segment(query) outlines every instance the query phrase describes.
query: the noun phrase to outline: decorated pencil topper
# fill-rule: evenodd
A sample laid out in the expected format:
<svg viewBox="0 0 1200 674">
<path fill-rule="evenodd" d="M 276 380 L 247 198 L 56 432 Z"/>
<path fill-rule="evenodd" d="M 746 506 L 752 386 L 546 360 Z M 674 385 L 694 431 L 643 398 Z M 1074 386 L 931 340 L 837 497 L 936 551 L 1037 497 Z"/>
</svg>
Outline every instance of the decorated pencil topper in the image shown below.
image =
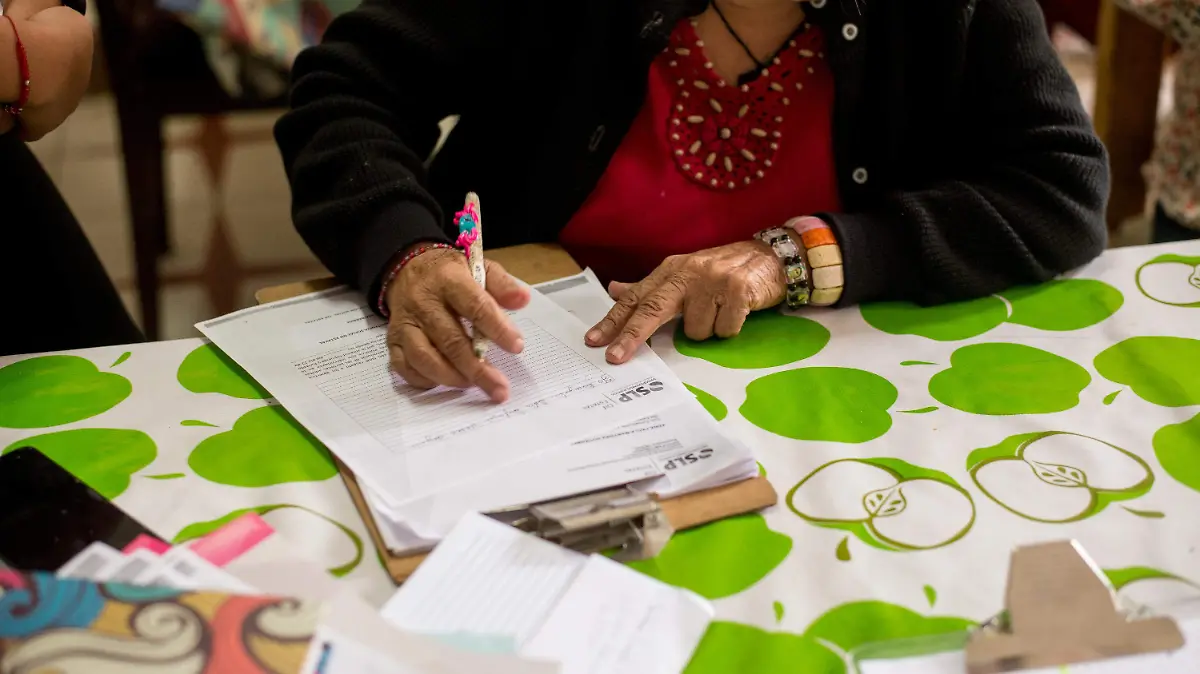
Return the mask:
<svg viewBox="0 0 1200 674">
<path fill-rule="evenodd" d="M 469 202 L 465 205 L 463 210 L 457 213 L 454 220 L 459 229 L 459 234 L 457 240 L 457 245 L 465 250 L 469 249 L 471 244 L 475 242 L 479 235 L 478 227 L 480 219 L 477 207 L 474 203 Z"/>
</svg>

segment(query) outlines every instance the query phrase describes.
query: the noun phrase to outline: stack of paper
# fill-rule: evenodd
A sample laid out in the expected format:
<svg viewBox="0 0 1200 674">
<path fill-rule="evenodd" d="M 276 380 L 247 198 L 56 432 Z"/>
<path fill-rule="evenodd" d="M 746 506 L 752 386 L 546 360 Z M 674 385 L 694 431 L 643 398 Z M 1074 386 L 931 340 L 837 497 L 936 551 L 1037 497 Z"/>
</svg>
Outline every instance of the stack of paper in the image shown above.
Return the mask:
<svg viewBox="0 0 1200 674">
<path fill-rule="evenodd" d="M 561 663 L 564 674 L 665 674 L 683 671 L 712 618 L 714 609 L 707 601 L 690 592 L 668 586 L 602 556 L 587 556 L 565 549 L 478 514 L 467 514 L 382 610 L 384 619 L 405 631 L 433 635 L 462 649 L 511 654 Z"/>
<path fill-rule="evenodd" d="M 437 389 L 424 391 L 408 386 L 389 366 L 385 321 L 375 316 L 360 295 L 342 288 L 248 309 L 196 326 L 265 387 L 305 426 L 355 472 L 387 546 L 396 553 L 426 550 L 446 535 L 465 512 L 498 510 L 626 484 L 663 495 L 680 494 L 752 476 L 756 467 L 749 449 L 721 434 L 715 422 L 658 357 L 645 347 L 631 363 L 615 366 L 606 363 L 603 350 L 585 347 L 583 335 L 613 304 L 593 275 L 588 272 L 537 287 L 527 308 L 509 313 L 525 337 L 525 351 L 515 356 L 493 347 L 487 358 L 511 380 L 511 398 L 506 404 L 494 405 L 478 390 Z"/>
</svg>

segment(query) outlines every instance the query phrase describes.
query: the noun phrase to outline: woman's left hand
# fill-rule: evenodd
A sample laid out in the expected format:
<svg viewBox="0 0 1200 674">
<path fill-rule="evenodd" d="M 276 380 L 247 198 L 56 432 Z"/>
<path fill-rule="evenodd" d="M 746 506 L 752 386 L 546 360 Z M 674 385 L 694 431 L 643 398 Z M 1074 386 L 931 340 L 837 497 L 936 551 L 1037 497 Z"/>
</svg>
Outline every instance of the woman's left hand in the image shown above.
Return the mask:
<svg viewBox="0 0 1200 674">
<path fill-rule="evenodd" d="M 628 361 L 642 344 L 661 326 L 682 313 L 685 333 L 690 339 L 703 340 L 715 336 L 725 338 L 737 335 L 750 312 L 771 307 L 785 300 L 786 288 L 783 264 L 768 245 L 758 241 L 744 241 L 691 254 L 669 257 L 643 281 L 633 284 L 614 282 L 609 285 L 609 293 L 617 303 L 605 317 L 586 334 L 586 343 L 591 346 L 608 346 L 607 361 L 616 365 Z"/>
</svg>

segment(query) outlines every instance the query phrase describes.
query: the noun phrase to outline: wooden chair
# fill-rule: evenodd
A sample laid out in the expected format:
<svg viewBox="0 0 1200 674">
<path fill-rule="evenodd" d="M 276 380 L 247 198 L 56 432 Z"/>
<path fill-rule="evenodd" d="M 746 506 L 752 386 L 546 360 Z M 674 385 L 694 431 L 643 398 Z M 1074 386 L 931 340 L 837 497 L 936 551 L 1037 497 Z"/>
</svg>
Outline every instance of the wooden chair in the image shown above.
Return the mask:
<svg viewBox="0 0 1200 674">
<path fill-rule="evenodd" d="M 1102 0 L 1097 31 L 1097 76 L 1094 120 L 1097 132 L 1109 150 L 1112 174 L 1112 189 L 1107 214 L 1110 232 L 1116 230 L 1125 219 L 1145 212 L 1147 195 L 1141 168 L 1151 155 L 1154 146 L 1159 96 L 1164 60 L 1170 49 L 1170 42 L 1163 34 L 1134 15 L 1119 8 L 1110 0 Z"/>
<path fill-rule="evenodd" d="M 169 250 L 163 131 L 165 118 L 174 115 L 210 115 L 284 106 L 284 98 L 264 101 L 242 101 L 226 94 L 207 63 L 199 35 L 167 13 L 157 9 L 153 0 L 94 0 L 98 12 L 105 61 L 116 104 L 132 228 L 137 280 L 143 329 L 148 339 L 157 339 L 159 332 L 159 258 Z"/>
</svg>

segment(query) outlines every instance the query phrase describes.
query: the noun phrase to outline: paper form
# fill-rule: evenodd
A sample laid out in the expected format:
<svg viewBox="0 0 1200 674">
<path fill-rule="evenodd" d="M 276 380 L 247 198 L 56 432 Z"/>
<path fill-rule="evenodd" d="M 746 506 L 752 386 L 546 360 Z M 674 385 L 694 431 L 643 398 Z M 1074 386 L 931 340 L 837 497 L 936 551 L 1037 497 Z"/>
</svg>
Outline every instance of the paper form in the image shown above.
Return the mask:
<svg viewBox="0 0 1200 674">
<path fill-rule="evenodd" d="M 515 645 L 522 644 L 534 635 L 585 563 L 586 556 L 522 533 L 511 527 L 479 514 L 468 514 L 405 583 L 402 589 L 381 609 L 384 618 L 400 629 L 429 634 L 455 635 L 459 634 L 511 639 Z"/>
<path fill-rule="evenodd" d="M 340 457 L 386 506 L 394 507 L 489 473 L 500 467 L 655 412 L 690 395 L 674 381 L 662 382 L 641 364 L 613 366 L 605 362 L 603 350 L 586 348 L 581 337 L 587 327 L 535 291 L 527 308 L 509 313 L 525 338 L 524 353 L 512 356 L 493 346 L 487 359 L 511 379 L 511 400 L 495 405 L 478 389 L 459 390 L 442 387 L 427 392 L 409 386 L 389 368 L 385 322 L 374 315 L 359 293 L 340 288 L 249 309 L 197 325 L 198 329 L 277 397 L 293 416 Z"/>
<path fill-rule="evenodd" d="M 683 671 L 712 618 L 712 607 L 697 597 L 637 573 L 604 557 L 592 555 L 543 625 L 521 651 L 524 655 L 562 661 L 564 674 L 592 674 L 627 672 L 672 674 Z"/>
<path fill-rule="evenodd" d="M 564 674 L 664 674 L 682 671 L 712 618 L 712 605 L 690 592 L 671 587 L 599 555 L 586 556 L 554 545 L 479 514 L 468 514 L 382 609 L 383 618 L 404 630 L 450 637 L 461 643 L 461 635 L 496 638 L 509 637 L 520 656 L 560 662 Z"/>
<path fill-rule="evenodd" d="M 757 469 L 750 449 L 722 433 L 713 419 L 690 394 L 683 401 L 662 412 L 502 468 L 485 477 L 456 485 L 435 495 L 392 508 L 367 488 L 363 489 L 387 548 L 400 553 L 429 549 L 454 526 L 466 511 L 488 512 L 636 482 L 641 489 L 669 496 L 752 476 Z M 599 320 L 612 304 L 589 269 L 580 274 L 535 287 L 549 299 L 588 324 Z M 668 366 L 650 349 L 642 349 L 635 358 L 662 381 L 671 381 L 683 387 Z"/>
<path fill-rule="evenodd" d="M 1177 651 L 1135 656 L 1130 656 L 1068 666 L 1025 670 L 1014 670 L 1014 674 L 1101 674 L 1194 674 L 1200 671 L 1200 616 L 1194 616 L 1177 622 L 1185 640 L 1185 646 Z M 966 667 L 965 654 L 962 650 L 931 655 L 912 657 L 895 660 L 869 660 L 858 663 L 858 674 L 964 674 Z"/>
</svg>

